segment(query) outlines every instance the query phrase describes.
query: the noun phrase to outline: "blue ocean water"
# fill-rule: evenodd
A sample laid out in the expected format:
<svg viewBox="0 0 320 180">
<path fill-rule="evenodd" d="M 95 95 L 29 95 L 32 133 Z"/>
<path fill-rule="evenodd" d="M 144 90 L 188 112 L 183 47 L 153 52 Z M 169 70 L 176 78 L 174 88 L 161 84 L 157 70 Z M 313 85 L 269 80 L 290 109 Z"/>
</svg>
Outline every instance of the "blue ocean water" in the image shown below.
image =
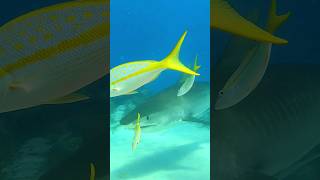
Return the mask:
<svg viewBox="0 0 320 180">
<path fill-rule="evenodd" d="M 137 90 L 139 94 L 110 98 L 111 127 L 117 127 L 119 121 L 131 112 L 136 113 L 140 108 L 144 109 L 152 106 L 161 108 L 144 112 L 140 112 L 142 117 L 146 117 L 146 113 L 161 113 L 163 114 L 152 118 L 156 121 L 169 120 L 167 127 L 166 123 L 154 126 L 162 130 L 149 132 L 147 128 L 141 127 L 141 141 L 134 151 L 131 147 L 134 130 L 127 128 L 111 129 L 110 136 L 110 179 L 114 180 L 123 179 L 130 179 L 145 180 L 152 179 L 157 180 L 170 179 L 174 180 L 183 179 L 200 179 L 205 180 L 210 178 L 210 133 L 208 125 L 178 122 L 180 117 L 167 118 L 167 110 L 179 108 L 184 104 L 174 105 L 175 101 L 168 101 L 177 98 L 176 91 L 171 91 L 170 95 L 164 96 L 162 101 L 154 101 L 145 97 L 155 93 L 155 97 L 168 92 L 168 88 L 178 83 L 183 73 L 176 71 L 166 70 L 155 80 Z M 169 0 L 149 1 L 145 0 L 137 1 L 125 0 L 121 1 L 110 1 L 110 68 L 128 62 L 140 60 L 161 60 L 167 56 L 174 47 L 184 31 L 188 31 L 180 51 L 180 61 L 192 69 L 196 55 L 198 58 L 198 64 L 202 67 L 197 71 L 201 74 L 195 78 L 196 85 L 199 81 L 205 81 L 206 90 L 204 95 L 205 99 L 201 102 L 196 104 L 189 101 L 181 101 L 184 97 L 177 101 L 192 106 L 206 107 L 206 116 L 202 120 L 210 123 L 209 114 L 210 49 L 210 1 L 173 1 Z M 191 120 L 192 116 L 188 116 L 189 112 L 179 111 L 170 113 L 177 114 L 186 113 L 186 120 Z M 198 92 L 193 91 L 191 96 L 197 96 Z M 136 116 L 129 119 L 134 121 Z M 143 103 L 151 103 L 150 106 Z M 172 105 L 177 107 L 170 107 Z"/>
<path fill-rule="evenodd" d="M 196 78 L 200 81 L 208 81 L 210 78 L 210 31 L 209 27 L 210 19 L 210 9 L 209 5 L 210 1 L 185 1 L 181 0 L 177 1 L 166 0 L 160 1 L 136 1 L 124 0 L 122 1 L 111 1 L 110 18 L 110 64 L 111 68 L 126 62 L 149 59 L 156 60 L 161 60 L 166 57 L 175 45 L 182 34 L 187 30 L 188 32 L 180 52 L 180 59 L 187 66 L 192 67 L 194 62 L 195 56 L 198 55 L 198 62 L 201 67 L 199 73 L 202 75 Z M 164 71 L 155 82 L 151 83 L 146 86 L 154 91 L 157 91 L 176 83 L 182 73 L 171 71 Z"/>
</svg>

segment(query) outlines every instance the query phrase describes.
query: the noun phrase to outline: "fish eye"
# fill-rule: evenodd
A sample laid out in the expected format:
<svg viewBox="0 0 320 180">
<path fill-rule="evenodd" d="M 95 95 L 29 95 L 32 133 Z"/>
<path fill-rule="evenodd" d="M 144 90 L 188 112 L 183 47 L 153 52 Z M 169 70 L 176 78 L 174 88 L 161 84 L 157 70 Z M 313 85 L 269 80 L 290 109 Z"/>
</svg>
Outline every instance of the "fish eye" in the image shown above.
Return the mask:
<svg viewBox="0 0 320 180">
<path fill-rule="evenodd" d="M 219 95 L 223 95 L 225 93 L 222 91 L 223 90 L 219 91 Z"/>
<path fill-rule="evenodd" d="M 149 120 L 151 118 L 148 116 L 146 116 L 146 119 Z"/>
</svg>

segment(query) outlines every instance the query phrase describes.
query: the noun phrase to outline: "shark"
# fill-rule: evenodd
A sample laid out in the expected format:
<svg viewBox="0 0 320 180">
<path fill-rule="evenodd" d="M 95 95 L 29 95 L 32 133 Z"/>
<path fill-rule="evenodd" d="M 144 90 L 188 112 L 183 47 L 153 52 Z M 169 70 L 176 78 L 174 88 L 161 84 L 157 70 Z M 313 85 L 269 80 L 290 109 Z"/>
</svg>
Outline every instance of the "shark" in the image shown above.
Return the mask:
<svg viewBox="0 0 320 180">
<path fill-rule="evenodd" d="M 318 81 L 320 65 L 308 64 L 271 64 L 258 87 L 244 100 L 232 107 L 221 110 L 213 110 L 211 114 L 212 118 L 212 142 L 211 146 L 213 150 L 212 157 L 214 179 L 225 180 L 246 180 L 263 179 L 268 180 L 283 179 L 299 167 L 302 167 L 312 160 L 319 157 L 319 151 L 315 151 L 320 142 L 319 122 L 320 112 L 318 109 L 320 102 L 320 97 L 318 94 L 320 87 Z M 219 77 L 225 77 L 222 70 L 214 75 L 212 94 L 216 95 L 224 83 Z M 214 95 L 213 101 L 217 99 Z"/>
<path fill-rule="evenodd" d="M 320 105 L 320 97 L 318 93 L 320 86 L 316 84 L 319 73 L 320 65 L 309 64 L 270 64 L 268 70 L 257 88 L 245 99 L 232 107 L 221 110 L 211 109 L 211 126 L 213 178 L 221 180 L 254 180 L 258 179 L 269 180 L 284 179 L 294 171 L 319 157 L 319 153 L 313 149 L 319 147 L 320 139 L 320 133 L 318 127 L 320 126 L 318 106 Z M 175 85 L 151 97 L 139 105 L 120 120 L 120 124 L 129 127 L 133 127 L 137 112 L 141 113 L 140 123 L 143 132 L 154 132 L 172 127 L 181 121 L 202 122 L 201 115 L 210 109 L 210 91 L 214 103 L 218 91 L 225 83 L 219 79 L 219 74 L 214 74 L 213 85 L 211 89 L 209 83 L 196 82 L 188 94 L 180 97 L 175 96 L 178 89 Z"/>
<path fill-rule="evenodd" d="M 168 128 L 182 121 L 197 122 L 203 122 L 199 120 L 204 114 L 209 112 L 210 106 L 210 84 L 207 82 L 195 82 L 193 86 L 190 91 L 186 94 L 182 96 L 177 96 L 177 93 L 180 87 L 178 84 L 172 86 L 148 98 L 142 103 L 141 103 L 134 109 L 125 115 L 120 121 L 120 126 L 134 127 L 137 113 L 140 113 L 140 126 L 143 132 L 155 132 L 159 130 L 163 130 Z"/>
</svg>

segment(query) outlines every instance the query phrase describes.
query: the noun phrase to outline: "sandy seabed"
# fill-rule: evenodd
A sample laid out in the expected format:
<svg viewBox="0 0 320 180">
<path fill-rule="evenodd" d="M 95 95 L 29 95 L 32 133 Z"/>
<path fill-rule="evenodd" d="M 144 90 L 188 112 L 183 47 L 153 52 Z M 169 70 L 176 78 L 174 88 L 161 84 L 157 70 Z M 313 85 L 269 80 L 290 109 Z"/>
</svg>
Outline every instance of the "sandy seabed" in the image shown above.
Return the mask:
<svg viewBox="0 0 320 180">
<path fill-rule="evenodd" d="M 165 130 L 157 132 L 143 132 L 142 129 L 141 141 L 136 150 L 132 152 L 131 145 L 134 133 L 133 130 L 127 129 L 120 129 L 112 133 L 110 131 L 110 164 L 111 180 L 123 180 L 127 179 L 134 180 L 196 180 L 194 179 L 205 180 L 210 179 L 210 132 L 209 128 L 201 127 L 191 123 L 182 123 Z"/>
</svg>

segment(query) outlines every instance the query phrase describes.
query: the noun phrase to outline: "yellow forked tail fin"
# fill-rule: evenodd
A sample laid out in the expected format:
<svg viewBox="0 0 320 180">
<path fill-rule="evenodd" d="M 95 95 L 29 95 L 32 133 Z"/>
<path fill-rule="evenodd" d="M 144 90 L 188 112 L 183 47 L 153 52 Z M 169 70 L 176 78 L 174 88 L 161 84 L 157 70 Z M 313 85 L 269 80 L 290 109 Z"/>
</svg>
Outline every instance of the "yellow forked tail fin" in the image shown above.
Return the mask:
<svg viewBox="0 0 320 180">
<path fill-rule="evenodd" d="M 210 8 L 212 13 L 211 14 L 211 27 L 217 28 L 225 31 L 251 39 L 259 41 L 272 43 L 275 44 L 283 44 L 287 43 L 287 40 L 274 36 L 271 34 L 263 30 L 251 22 L 239 15 L 230 5 L 226 0 L 213 0 L 213 1 Z"/>
<path fill-rule="evenodd" d="M 271 3 L 271 7 L 269 11 L 269 19 L 268 17 L 267 27 L 266 27 L 268 32 L 273 33 L 287 20 L 291 13 L 290 12 L 286 12 L 288 13 L 282 15 L 278 15 L 276 14 L 277 8 L 277 4 L 276 0 L 272 0 Z"/>
<path fill-rule="evenodd" d="M 195 59 L 193 70 L 196 72 L 201 66 L 198 65 L 198 56 L 196 56 Z"/>
<path fill-rule="evenodd" d="M 199 74 L 195 72 L 188 68 L 180 62 L 179 55 L 181 46 L 187 33 L 187 31 L 186 30 L 179 40 L 175 47 L 167 57 L 161 61 L 161 64 L 166 68 L 182 72 L 188 74 L 195 75 L 199 75 Z"/>
</svg>

